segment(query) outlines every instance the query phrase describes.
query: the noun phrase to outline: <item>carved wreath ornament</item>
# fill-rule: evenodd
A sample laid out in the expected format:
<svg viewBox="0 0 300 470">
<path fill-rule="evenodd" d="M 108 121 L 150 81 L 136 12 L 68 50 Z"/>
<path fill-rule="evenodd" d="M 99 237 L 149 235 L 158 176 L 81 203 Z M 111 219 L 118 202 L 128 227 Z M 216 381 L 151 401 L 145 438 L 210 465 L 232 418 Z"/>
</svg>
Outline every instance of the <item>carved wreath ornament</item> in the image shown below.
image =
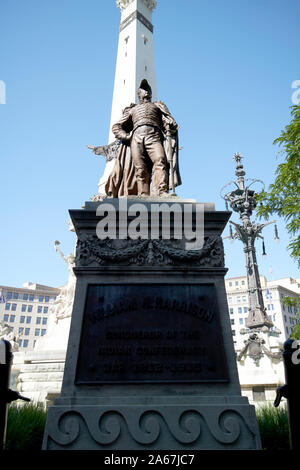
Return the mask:
<svg viewBox="0 0 300 470">
<path fill-rule="evenodd" d="M 150 266 L 157 265 L 192 265 L 214 267 L 220 267 L 224 266 L 224 254 L 222 241 L 220 237 L 210 236 L 206 237 L 202 249 L 198 250 L 186 250 L 178 247 L 178 240 L 144 240 L 140 239 L 134 240 L 110 240 L 112 239 L 101 240 L 95 235 L 85 234 L 78 237 L 76 255 L 76 266 L 84 266 L 104 264 L 134 265 L 141 266 L 146 265 Z"/>
</svg>

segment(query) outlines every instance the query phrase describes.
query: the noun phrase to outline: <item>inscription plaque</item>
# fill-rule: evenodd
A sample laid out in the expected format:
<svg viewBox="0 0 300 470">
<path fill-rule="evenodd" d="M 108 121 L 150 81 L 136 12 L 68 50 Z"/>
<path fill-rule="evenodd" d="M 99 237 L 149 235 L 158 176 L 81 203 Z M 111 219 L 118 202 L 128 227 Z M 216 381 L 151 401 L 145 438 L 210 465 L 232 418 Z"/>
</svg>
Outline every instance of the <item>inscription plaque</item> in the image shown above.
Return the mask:
<svg viewBox="0 0 300 470">
<path fill-rule="evenodd" d="M 213 284 L 200 285 L 170 284 L 155 284 L 113 285 L 88 285 L 76 376 L 76 384 L 132 383 L 183 382 L 223 382 L 228 380 L 227 370 L 215 288 Z"/>
</svg>

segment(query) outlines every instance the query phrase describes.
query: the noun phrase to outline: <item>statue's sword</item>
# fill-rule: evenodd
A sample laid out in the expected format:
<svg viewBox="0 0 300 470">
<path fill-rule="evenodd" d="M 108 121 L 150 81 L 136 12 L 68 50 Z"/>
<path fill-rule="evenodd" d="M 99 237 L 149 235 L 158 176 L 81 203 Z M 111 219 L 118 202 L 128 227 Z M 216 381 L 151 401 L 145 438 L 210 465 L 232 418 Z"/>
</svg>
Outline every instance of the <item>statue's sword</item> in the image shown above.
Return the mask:
<svg viewBox="0 0 300 470">
<path fill-rule="evenodd" d="M 176 196 L 175 190 L 174 175 L 173 153 L 172 148 L 172 142 L 171 135 L 170 126 L 171 125 L 167 124 L 166 137 L 167 137 L 168 147 L 168 159 L 170 166 L 171 188 L 172 190 L 171 196 Z"/>
</svg>

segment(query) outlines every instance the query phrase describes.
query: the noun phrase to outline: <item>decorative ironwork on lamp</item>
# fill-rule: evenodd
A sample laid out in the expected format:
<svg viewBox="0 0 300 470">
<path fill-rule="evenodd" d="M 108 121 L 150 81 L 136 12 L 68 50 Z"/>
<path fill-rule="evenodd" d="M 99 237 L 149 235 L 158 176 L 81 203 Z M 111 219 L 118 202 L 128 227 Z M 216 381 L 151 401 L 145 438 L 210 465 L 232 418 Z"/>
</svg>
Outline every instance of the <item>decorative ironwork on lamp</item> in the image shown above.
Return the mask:
<svg viewBox="0 0 300 470">
<path fill-rule="evenodd" d="M 275 222 L 276 221 L 272 221 L 261 224 L 255 223 L 251 221 L 252 214 L 257 205 L 256 194 L 253 188 L 253 184 L 260 184 L 264 189 L 264 183 L 258 179 L 245 178 L 245 172 L 242 163 L 242 155 L 236 152 L 233 157 L 236 164 L 236 169 L 235 173 L 237 179 L 226 184 L 221 190 L 221 196 L 225 201 L 225 208 L 230 207 L 233 211 L 238 213 L 241 221 L 240 225 L 230 220 L 229 236 L 230 240 L 239 239 L 243 243 L 246 260 L 247 279 L 249 303 L 249 313 L 246 322 L 246 326 L 250 329 L 269 329 L 274 326 L 267 314 L 264 305 L 260 280 L 256 256 L 255 242 L 257 238 L 262 238 L 263 256 L 266 256 L 264 238 L 260 235 L 265 226 Z M 234 189 L 228 192 L 223 191 L 228 187 L 233 185 Z M 235 232 L 232 231 L 232 225 L 235 228 Z M 274 238 L 278 237 L 278 231 Z"/>
</svg>

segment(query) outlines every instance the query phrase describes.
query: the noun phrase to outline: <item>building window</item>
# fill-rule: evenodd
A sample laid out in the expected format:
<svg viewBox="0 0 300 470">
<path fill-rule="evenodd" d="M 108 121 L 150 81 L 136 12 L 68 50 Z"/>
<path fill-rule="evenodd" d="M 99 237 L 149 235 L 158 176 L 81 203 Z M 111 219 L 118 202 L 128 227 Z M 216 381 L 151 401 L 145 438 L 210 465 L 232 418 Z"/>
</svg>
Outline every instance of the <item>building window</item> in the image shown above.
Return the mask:
<svg viewBox="0 0 300 470">
<path fill-rule="evenodd" d="M 242 280 L 241 283 L 243 285 L 245 285 L 245 280 Z"/>
<path fill-rule="evenodd" d="M 23 296 L 23 300 L 28 300 L 28 294 L 25 294 L 24 292 Z"/>
<path fill-rule="evenodd" d="M 234 309 L 232 308 L 230 308 L 229 311 L 230 314 L 233 314 L 234 313 Z"/>
<path fill-rule="evenodd" d="M 246 302 L 247 301 L 246 296 L 243 296 L 242 299 L 243 302 Z"/>
<path fill-rule="evenodd" d="M 40 329 L 36 328 L 35 331 L 35 336 L 39 336 L 40 334 Z"/>
<path fill-rule="evenodd" d="M 232 282 L 230 280 L 229 285 L 231 288 L 232 286 Z"/>
<path fill-rule="evenodd" d="M 39 296 L 39 302 L 43 302 L 44 300 L 44 296 Z"/>
<path fill-rule="evenodd" d="M 239 324 L 241 324 L 242 325 L 244 320 L 242 319 L 244 318 L 239 318 Z"/>
<path fill-rule="evenodd" d="M 23 346 L 24 348 L 28 347 L 28 343 L 29 341 L 28 340 L 24 340 L 23 342 Z"/>
<path fill-rule="evenodd" d="M 248 307 L 244 307 L 243 309 L 245 314 L 246 313 L 248 312 Z"/>
<path fill-rule="evenodd" d="M 13 303 L 12 306 L 11 310 L 14 311 L 16 311 L 17 305 L 18 304 Z"/>
<path fill-rule="evenodd" d="M 9 315 L 8 314 L 4 314 L 3 320 L 5 321 L 3 322 L 7 322 L 9 318 Z"/>
<path fill-rule="evenodd" d="M 228 303 L 232 303 L 232 297 L 229 297 L 228 299 Z"/>
<path fill-rule="evenodd" d="M 29 297 L 29 301 L 34 301 L 34 295 L 30 294 Z"/>
<path fill-rule="evenodd" d="M 26 318 L 26 322 L 27 324 L 31 323 L 31 319 L 32 317 L 31 316 L 27 316 Z"/>
<path fill-rule="evenodd" d="M 45 313 L 43 314 L 48 313 L 48 307 L 44 307 L 44 311 L 43 312 Z"/>
<path fill-rule="evenodd" d="M 235 336 L 236 334 L 235 330 L 232 330 L 232 335 Z"/>
<path fill-rule="evenodd" d="M 28 307 L 24 304 L 23 303 L 21 310 L 22 312 L 26 312 L 26 307 Z"/>
<path fill-rule="evenodd" d="M 6 298 L 8 299 L 12 299 L 12 292 L 8 292 Z"/>
<path fill-rule="evenodd" d="M 45 296 L 45 302 L 49 302 L 50 298 L 49 296 Z"/>
<path fill-rule="evenodd" d="M 30 328 L 25 328 L 25 335 L 28 336 L 30 332 Z"/>
<path fill-rule="evenodd" d="M 20 340 L 18 341 L 19 347 L 22 347 L 22 340 Z"/>
<path fill-rule="evenodd" d="M 38 306 L 37 311 L 37 313 L 42 313 L 42 306 Z"/>
<path fill-rule="evenodd" d="M 14 292 L 13 295 L 13 299 L 17 300 L 19 297 L 19 296 L 18 292 Z"/>
<path fill-rule="evenodd" d="M 242 307 L 238 307 L 238 313 L 241 314 L 242 312 Z"/>
<path fill-rule="evenodd" d="M 36 324 L 41 324 L 41 317 L 36 317 Z"/>
<path fill-rule="evenodd" d="M 21 316 L 20 319 L 20 323 L 24 323 L 25 321 L 25 316 Z"/>
<path fill-rule="evenodd" d="M 5 310 L 10 310 L 10 306 L 11 304 L 10 303 L 6 303 L 5 306 Z"/>
<path fill-rule="evenodd" d="M 22 327 L 20 327 L 18 331 L 18 334 L 23 334 L 24 328 Z"/>
<path fill-rule="evenodd" d="M 32 305 L 28 305 L 28 309 L 27 310 L 28 312 L 32 312 L 33 306 Z"/>
<path fill-rule="evenodd" d="M 43 325 L 47 324 L 47 318 L 46 317 L 42 319 L 42 323 Z"/>
<path fill-rule="evenodd" d="M 255 386 L 257 387 L 253 387 L 252 391 L 253 395 L 253 401 L 266 401 L 265 390 L 266 389 L 262 386 Z"/>
<path fill-rule="evenodd" d="M 237 298 L 237 302 L 240 303 L 241 301 L 241 299 L 239 295 Z"/>
<path fill-rule="evenodd" d="M 231 321 L 231 325 L 234 325 L 235 324 L 234 319 L 229 320 Z"/>
<path fill-rule="evenodd" d="M 10 321 L 12 324 L 15 320 L 15 315 L 10 315 Z"/>
<path fill-rule="evenodd" d="M 42 329 L 41 332 L 41 336 L 44 336 L 46 333 L 46 329 Z"/>
<path fill-rule="evenodd" d="M 239 282 L 238 284 L 238 281 L 235 281 L 235 286 L 238 286 Z"/>
</svg>

